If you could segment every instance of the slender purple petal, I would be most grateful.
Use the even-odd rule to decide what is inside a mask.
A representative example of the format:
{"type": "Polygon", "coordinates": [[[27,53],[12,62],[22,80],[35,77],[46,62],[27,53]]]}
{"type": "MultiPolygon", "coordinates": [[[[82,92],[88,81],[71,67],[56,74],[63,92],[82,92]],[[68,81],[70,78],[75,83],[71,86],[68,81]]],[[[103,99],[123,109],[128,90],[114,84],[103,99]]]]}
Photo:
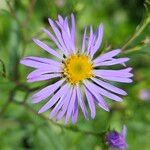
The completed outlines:
{"type": "Polygon", "coordinates": [[[66,99],[65,97],[66,97],[70,89],[69,85],[67,85],[67,88],[65,92],[61,94],[63,95],[62,96],[59,101],[53,109],[50,114],[49,118],[53,118],[58,112],[64,103],[66,99]]]}
{"type": "Polygon", "coordinates": [[[57,82],[46,87],[41,90],[33,95],[32,98],[32,103],[37,103],[44,99],[45,99],[55,92],[63,83],[65,80],[63,79],[58,81],[57,82]]]}
{"type": "Polygon", "coordinates": [[[101,62],[94,64],[94,67],[99,66],[109,66],[119,64],[121,64],[126,62],[130,59],[128,58],[120,58],[118,59],[114,59],[107,61],[101,62]]]}
{"type": "MultiPolygon", "coordinates": [[[[68,38],[70,38],[71,40],[72,45],[73,44],[73,40],[72,42],[71,35],[71,33],[70,28],[68,22],[68,18],[66,17],[64,22],[64,26],[63,26],[66,33],[67,35],[68,33],[68,38]]],[[[62,27],[62,29],[63,29],[63,28],[62,27]]]]}
{"type": "Polygon", "coordinates": [[[60,88],[48,102],[40,109],[38,113],[42,113],[46,111],[51,108],[55,103],[56,105],[56,103],[62,95],[62,93],[64,93],[65,92],[67,88],[67,84],[66,84],[60,88]]]}
{"type": "Polygon", "coordinates": [[[98,94],[97,90],[98,89],[92,86],[89,86],[87,83],[87,81],[84,81],[84,84],[85,86],[97,100],[98,101],[98,105],[102,108],[107,111],[109,111],[109,109],[106,103],[102,97],[102,96],[98,94]]]}
{"type": "Polygon", "coordinates": [[[72,114],[72,122],[75,124],[77,122],[78,114],[78,103],[77,96],[76,98],[73,111],[72,114]]]}
{"type": "Polygon", "coordinates": [[[73,93],[73,89],[71,86],[70,92],[69,90],[67,97],[66,95],[66,100],[63,105],[57,116],[57,120],[60,120],[65,114],[68,108],[69,103],[71,99],[73,93]]]}
{"type": "Polygon", "coordinates": [[[72,51],[75,52],[75,47],[70,35],[70,30],[68,26],[68,21],[66,17],[64,24],[62,29],[61,27],[62,36],[65,44],[68,50],[72,52],[72,51]]]}
{"type": "Polygon", "coordinates": [[[100,80],[95,78],[92,78],[92,80],[102,87],[117,94],[123,95],[127,95],[127,93],[123,90],[106,82],[100,80]]]}
{"type": "Polygon", "coordinates": [[[74,88],[73,91],[73,93],[69,103],[68,108],[66,115],[65,122],[66,124],[68,122],[71,116],[72,112],[73,111],[76,98],[76,88],[74,88]]]}
{"type": "Polygon", "coordinates": [[[91,53],[90,52],[91,47],[92,43],[93,35],[93,29],[91,25],[90,28],[90,34],[88,42],[87,54],[91,53]]]}
{"type": "Polygon", "coordinates": [[[51,26],[56,36],[63,48],[66,52],[68,51],[66,46],[63,40],[62,36],[60,32],[53,21],[49,18],[48,19],[49,23],[51,26]]]}
{"type": "Polygon", "coordinates": [[[84,102],[83,97],[80,91],[79,86],[78,84],[77,86],[77,95],[79,103],[80,106],[86,120],[87,119],[88,121],[88,112],[86,106],[84,102]]]}
{"type": "Polygon", "coordinates": [[[129,83],[133,82],[132,79],[119,77],[112,77],[100,75],[95,75],[103,79],[109,80],[110,81],[114,81],[124,83],[129,83]]]}
{"type": "Polygon", "coordinates": [[[27,82],[31,82],[29,83],[39,81],[48,80],[53,78],[57,78],[63,76],[60,74],[47,74],[43,75],[37,76],[30,78],[28,78],[27,82]]]}
{"type": "Polygon", "coordinates": [[[58,68],[62,65],[60,64],[57,66],[53,64],[44,63],[36,60],[32,59],[32,57],[27,57],[23,59],[19,62],[22,64],[30,67],[37,68],[53,68],[54,69],[55,68],[57,70],[56,68],[58,68]]]}
{"type": "Polygon", "coordinates": [[[61,63],[51,59],[39,57],[35,57],[31,56],[33,57],[29,56],[31,57],[26,57],[22,59],[24,63],[29,60],[37,62],[46,64],[51,65],[58,67],[60,67],[61,63]]]}
{"type": "Polygon", "coordinates": [[[27,82],[29,82],[32,83],[30,82],[42,81],[51,79],[60,77],[63,75],[59,74],[46,74],[44,75],[43,75],[31,78],[28,78],[27,82]]]}
{"type": "Polygon", "coordinates": [[[121,133],[124,138],[126,137],[127,129],[128,128],[124,125],[122,130],[121,133]]]}
{"type": "Polygon", "coordinates": [[[62,52],[63,50],[63,52],[67,57],[68,55],[68,54],[66,50],[61,46],[59,42],[47,29],[43,29],[43,30],[50,38],[56,45],[62,52]]]}
{"type": "MultiPolygon", "coordinates": [[[[62,38],[66,46],[67,50],[70,50],[71,48],[70,41],[68,35],[69,37],[68,31],[66,31],[67,29],[66,28],[66,24],[67,22],[65,18],[64,24],[60,26],[62,35],[62,38]]],[[[69,30],[69,32],[70,32],[70,31],[69,30]]]]}
{"type": "Polygon", "coordinates": [[[91,57],[93,57],[93,56],[100,47],[100,46],[102,42],[103,34],[103,29],[104,31],[103,27],[104,29],[103,24],[100,24],[99,28],[98,29],[98,35],[97,39],[95,43],[95,46],[92,48],[91,53],[91,57]]]}
{"type": "Polygon", "coordinates": [[[75,45],[73,40],[72,40],[70,31],[68,23],[68,18],[66,17],[63,24],[60,24],[60,22],[56,21],[57,25],[60,27],[62,35],[63,40],[67,48],[69,53],[70,53],[74,52],[75,54],[75,45]]]}
{"type": "Polygon", "coordinates": [[[87,28],[85,26],[84,32],[82,45],[82,53],[86,52],[85,51],[86,43],[86,34],[87,28]]]}
{"type": "Polygon", "coordinates": [[[62,16],[60,15],[58,15],[58,20],[60,23],[61,24],[65,23],[64,22],[64,20],[62,16]]]}
{"type": "Polygon", "coordinates": [[[93,70],[93,72],[97,77],[97,75],[99,76],[103,75],[101,76],[113,77],[117,77],[128,78],[133,76],[133,74],[128,72],[127,68],[128,69],[127,67],[126,69],[116,70],[101,70],[103,69],[99,70],[93,70]]]}
{"type": "Polygon", "coordinates": [[[49,46],[41,41],[37,39],[33,39],[34,42],[40,47],[49,53],[55,56],[56,57],[61,58],[59,59],[63,60],[63,58],[59,53],[54,50],[49,46]]]}
{"type": "Polygon", "coordinates": [[[30,78],[38,77],[42,75],[48,75],[52,74],[57,76],[59,74],[60,76],[61,70],[60,69],[48,68],[50,69],[45,70],[47,69],[37,69],[31,72],[27,77],[27,79],[32,79],[30,78]]]}
{"type": "Polygon", "coordinates": [[[74,15],[72,13],[71,15],[71,21],[72,25],[71,32],[71,37],[74,44],[75,44],[75,40],[76,32],[75,19],[74,15]]]}
{"type": "Polygon", "coordinates": [[[84,89],[88,103],[91,113],[91,118],[94,119],[96,115],[96,111],[93,97],[92,96],[86,88],[84,86],[84,89]]]}
{"type": "Polygon", "coordinates": [[[101,55],[94,60],[94,64],[108,60],[111,60],[114,56],[118,55],[121,51],[120,49],[115,49],[117,50],[113,50],[104,54],[101,55]]]}
{"type": "Polygon", "coordinates": [[[119,101],[123,101],[121,100],[123,99],[118,96],[110,92],[105,90],[102,88],[101,88],[95,84],[91,82],[87,81],[86,82],[87,86],[91,87],[92,89],[93,87],[93,91],[94,90],[100,94],[113,100],[121,102],[119,101]]]}
{"type": "Polygon", "coordinates": [[[91,44],[90,49],[90,54],[89,54],[91,57],[91,53],[93,49],[95,43],[96,37],[96,35],[93,35],[93,37],[91,41],[91,42],[90,46],[91,44]]]}

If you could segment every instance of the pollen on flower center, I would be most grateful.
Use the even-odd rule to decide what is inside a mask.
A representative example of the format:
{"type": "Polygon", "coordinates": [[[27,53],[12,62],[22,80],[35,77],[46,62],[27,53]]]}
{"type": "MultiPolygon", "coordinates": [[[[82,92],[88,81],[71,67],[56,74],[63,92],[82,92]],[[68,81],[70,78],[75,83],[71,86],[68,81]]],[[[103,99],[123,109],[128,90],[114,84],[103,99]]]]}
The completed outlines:
{"type": "Polygon", "coordinates": [[[64,62],[64,65],[63,72],[66,77],[71,84],[75,84],[83,80],[84,79],[89,78],[93,76],[92,72],[93,66],[92,68],[92,64],[89,59],[86,55],[71,55],[71,56],[67,58],[64,62]]]}

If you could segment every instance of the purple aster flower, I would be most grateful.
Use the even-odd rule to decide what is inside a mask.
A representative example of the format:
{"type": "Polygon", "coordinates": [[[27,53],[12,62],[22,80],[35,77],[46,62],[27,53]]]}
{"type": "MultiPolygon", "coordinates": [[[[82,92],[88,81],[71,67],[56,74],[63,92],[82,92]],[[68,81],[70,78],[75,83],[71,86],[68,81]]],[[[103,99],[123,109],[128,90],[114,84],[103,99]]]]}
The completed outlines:
{"type": "Polygon", "coordinates": [[[104,25],[100,24],[96,32],[93,32],[93,28],[90,26],[90,33],[87,39],[87,30],[85,27],[83,38],[82,46],[79,50],[75,45],[76,34],[75,19],[73,13],[71,16],[71,25],[69,24],[67,16],[65,19],[58,15],[58,20],[53,21],[49,18],[48,20],[54,34],[46,29],[43,30],[56,45],[58,49],[58,51],[55,50],[50,46],[37,39],[32,40],[41,48],[58,59],[35,57],[27,57],[21,60],[21,63],[25,65],[36,69],[29,74],[27,78],[28,82],[33,82],[47,80],[56,79],[56,82],[44,88],[32,96],[32,102],[36,103],[40,102],[49,97],[50,97],[49,101],[39,110],[39,114],[51,109],[50,118],[55,117],[58,121],[65,116],[65,123],[67,123],[71,117],[74,124],[77,120],[79,108],[80,107],[82,111],[85,118],[87,119],[89,118],[87,109],[87,105],[89,106],[92,118],[95,118],[96,112],[95,103],[104,110],[109,111],[109,109],[104,99],[105,97],[111,99],[115,101],[122,101],[122,98],[120,96],[128,94],[125,91],[109,83],[109,81],[114,81],[124,83],[129,83],[133,80],[129,78],[132,77],[131,68],[126,68],[118,70],[111,70],[104,69],[100,68],[109,66],[118,65],[125,67],[125,63],[130,59],[126,58],[114,58],[122,51],[119,49],[113,50],[99,56],[95,58],[95,54],[100,47],[102,41],[103,35],[103,26],[104,25]]]}
{"type": "Polygon", "coordinates": [[[121,132],[122,133],[120,133],[116,131],[109,131],[111,132],[107,133],[105,139],[106,137],[106,143],[109,147],[120,150],[123,150],[127,148],[127,144],[125,138],[126,138],[126,134],[127,130],[126,126],[124,126],[121,132]]]}

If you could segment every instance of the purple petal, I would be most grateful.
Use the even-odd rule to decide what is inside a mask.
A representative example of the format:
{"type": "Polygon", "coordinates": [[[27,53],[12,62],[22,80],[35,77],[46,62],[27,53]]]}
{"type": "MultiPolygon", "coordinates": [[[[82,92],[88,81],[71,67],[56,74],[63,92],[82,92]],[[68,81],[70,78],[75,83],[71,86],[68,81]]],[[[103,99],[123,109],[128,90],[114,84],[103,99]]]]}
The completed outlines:
{"type": "Polygon", "coordinates": [[[55,34],[61,45],[66,52],[68,51],[67,48],[68,47],[66,47],[61,34],[54,22],[49,18],[48,19],[49,23],[51,26],[55,34]]]}
{"type": "Polygon", "coordinates": [[[93,29],[91,25],[90,28],[90,34],[88,42],[87,54],[91,53],[90,52],[91,47],[92,43],[93,35],[93,29]]]}
{"type": "Polygon", "coordinates": [[[68,55],[68,54],[66,50],[62,47],[58,41],[47,29],[43,29],[43,30],[50,38],[57,46],[62,52],[63,50],[63,52],[67,57],[68,55]]]}
{"type": "Polygon", "coordinates": [[[110,91],[111,91],[117,94],[123,95],[127,95],[127,93],[123,90],[110,84],[106,82],[104,82],[98,79],[94,78],[91,79],[99,85],[110,91]]]}
{"type": "Polygon", "coordinates": [[[63,27],[64,28],[61,28],[63,39],[66,46],[69,51],[72,52],[72,51],[75,52],[75,48],[74,43],[71,38],[70,34],[70,30],[68,26],[68,21],[66,17],[63,27]]]}
{"type": "Polygon", "coordinates": [[[82,45],[82,53],[86,52],[85,51],[86,43],[86,34],[87,28],[85,26],[84,32],[82,45]]]}
{"type": "Polygon", "coordinates": [[[100,73],[98,69],[97,71],[94,70],[96,76],[107,80],[119,82],[126,83],[130,83],[133,81],[130,79],[126,77],[129,77],[134,76],[130,73],[128,72],[132,70],[132,68],[125,68],[127,69],[117,70],[109,70],[111,71],[111,74],[109,74],[110,72],[106,71],[102,73],[100,70],[100,73]],[[113,73],[113,77],[112,75],[113,73]]]}
{"type": "Polygon", "coordinates": [[[116,101],[120,101],[118,102],[123,101],[121,100],[123,99],[118,96],[114,94],[112,94],[112,93],[105,90],[101,88],[95,84],[91,82],[87,81],[86,82],[87,86],[88,86],[92,88],[94,88],[92,89],[104,96],[116,101]]]}
{"type": "Polygon", "coordinates": [[[71,32],[71,37],[74,44],[75,44],[75,42],[76,30],[75,19],[73,14],[71,14],[71,21],[72,25],[71,32]]]}
{"type": "Polygon", "coordinates": [[[99,75],[95,75],[97,76],[104,79],[108,80],[113,81],[124,83],[129,83],[133,82],[132,79],[119,77],[112,77],[99,75]]]}
{"type": "Polygon", "coordinates": [[[58,112],[66,100],[66,97],[70,89],[69,85],[67,85],[67,88],[65,92],[61,94],[63,95],[62,96],[59,101],[56,105],[51,112],[49,117],[50,119],[54,117],[58,112]]]}
{"type": "Polygon", "coordinates": [[[45,75],[36,76],[31,78],[27,78],[29,79],[26,81],[31,83],[32,82],[41,81],[48,80],[53,78],[57,78],[63,76],[60,74],[43,74],[45,75]]]}
{"type": "Polygon", "coordinates": [[[91,53],[91,57],[93,57],[93,56],[100,47],[101,43],[102,43],[103,33],[104,30],[103,27],[104,29],[103,24],[100,24],[100,25],[98,29],[98,35],[97,39],[95,43],[95,46],[92,48],[91,53]]]}
{"type": "Polygon", "coordinates": [[[58,15],[58,20],[60,23],[61,24],[65,23],[64,22],[64,20],[62,16],[60,15],[58,15]]]}
{"type": "Polygon", "coordinates": [[[78,103],[77,96],[76,98],[73,111],[72,114],[72,121],[74,125],[77,121],[78,115],[78,103]]]}
{"type": "Polygon", "coordinates": [[[46,64],[51,65],[58,67],[60,67],[61,63],[51,59],[38,57],[32,57],[34,56],[30,57],[26,57],[22,59],[24,63],[29,60],[37,62],[46,64]]]}
{"type": "Polygon", "coordinates": [[[41,41],[37,39],[33,39],[34,42],[40,47],[49,53],[61,59],[62,61],[63,59],[63,58],[59,53],[54,50],[49,46],[41,41]]]}
{"type": "Polygon", "coordinates": [[[130,59],[128,58],[120,58],[118,59],[114,59],[107,61],[101,62],[94,64],[94,67],[99,66],[109,66],[119,64],[121,64],[126,62],[130,59]]]}
{"type": "Polygon", "coordinates": [[[37,68],[58,68],[62,65],[57,66],[53,64],[50,64],[46,63],[48,64],[35,60],[36,59],[32,59],[32,57],[27,57],[23,59],[19,62],[22,64],[30,67],[37,68]]]}
{"type": "Polygon", "coordinates": [[[106,103],[102,97],[102,96],[98,94],[97,90],[98,89],[92,86],[89,86],[87,82],[88,81],[84,81],[84,84],[86,87],[97,100],[98,101],[98,105],[102,108],[107,111],[109,111],[109,109],[106,103]]]}
{"type": "Polygon", "coordinates": [[[99,75],[108,76],[121,77],[126,78],[124,77],[128,78],[134,76],[132,75],[134,74],[130,73],[129,72],[131,68],[129,68],[131,67],[119,70],[104,70],[100,69],[98,70],[94,69],[93,72],[94,74],[99,75]]]}
{"type": "Polygon", "coordinates": [[[95,64],[101,62],[108,60],[111,60],[114,56],[118,55],[121,51],[120,49],[115,49],[117,50],[113,50],[104,54],[101,55],[94,60],[94,62],[95,64]]]}
{"type": "Polygon", "coordinates": [[[86,106],[84,102],[83,97],[80,91],[79,86],[78,84],[77,86],[77,95],[79,103],[80,106],[86,120],[87,119],[88,121],[88,112],[86,106]]]}
{"type": "Polygon", "coordinates": [[[67,89],[67,84],[66,84],[60,88],[48,102],[40,109],[38,113],[42,113],[46,111],[51,108],[55,103],[56,105],[56,103],[62,95],[63,92],[64,94],[67,89]]]}
{"type": "Polygon", "coordinates": [[[124,125],[122,130],[121,133],[124,138],[126,137],[127,129],[128,128],[124,125]]]}
{"type": "MultiPolygon", "coordinates": [[[[76,52],[75,45],[74,41],[72,40],[71,36],[68,34],[65,33],[68,30],[66,29],[66,31],[63,31],[64,32],[64,39],[66,41],[66,44],[68,44],[70,48],[69,49],[71,50],[71,53],[72,51],[75,53],[76,52]],[[67,35],[68,35],[68,36],[67,35]]],[[[66,26],[67,26],[68,22],[66,21],[66,26]]],[[[67,28],[67,27],[66,27],[67,28]]],[[[69,30],[70,31],[70,30],[69,30]]]]}
{"type": "Polygon", "coordinates": [[[72,86],[71,88],[67,95],[63,105],[57,116],[57,120],[60,120],[65,114],[68,108],[69,103],[71,99],[73,91],[73,90],[72,86]]]}
{"type": "Polygon", "coordinates": [[[92,96],[86,88],[84,86],[84,89],[88,103],[91,113],[92,120],[93,119],[94,119],[96,115],[96,111],[93,97],[92,96]]]}
{"type": "Polygon", "coordinates": [[[43,69],[39,68],[41,69],[37,69],[31,72],[27,77],[27,79],[28,79],[41,76],[42,75],[51,74],[51,73],[55,75],[61,74],[59,73],[62,72],[60,69],[49,68],[47,69],[43,69]]]}
{"type": "Polygon", "coordinates": [[[68,29],[69,31],[66,31],[67,29],[66,29],[67,21],[67,17],[64,21],[64,23],[62,25],[58,24],[57,20],[56,22],[60,28],[61,30],[62,38],[65,45],[67,49],[68,53],[69,51],[68,50],[72,49],[71,48],[69,40],[68,33],[69,32],[69,34],[70,34],[70,29],[68,29]]]}
{"type": "Polygon", "coordinates": [[[126,69],[116,70],[93,70],[93,73],[97,76],[102,76],[113,77],[117,77],[128,78],[133,76],[133,74],[128,72],[127,68],[128,69],[127,67],[126,69]]]}
{"type": "Polygon", "coordinates": [[[96,35],[93,35],[93,37],[91,43],[90,50],[90,54],[89,54],[91,57],[91,53],[93,49],[95,43],[96,35]]]}
{"type": "Polygon", "coordinates": [[[61,80],[57,82],[46,87],[38,92],[32,96],[32,103],[37,103],[44,99],[45,99],[51,95],[53,93],[62,85],[65,80],[61,80]]]}
{"type": "Polygon", "coordinates": [[[73,111],[76,98],[76,90],[74,87],[73,92],[73,93],[69,103],[68,108],[66,115],[65,122],[66,124],[68,122],[71,116],[72,112],[73,111]]]}

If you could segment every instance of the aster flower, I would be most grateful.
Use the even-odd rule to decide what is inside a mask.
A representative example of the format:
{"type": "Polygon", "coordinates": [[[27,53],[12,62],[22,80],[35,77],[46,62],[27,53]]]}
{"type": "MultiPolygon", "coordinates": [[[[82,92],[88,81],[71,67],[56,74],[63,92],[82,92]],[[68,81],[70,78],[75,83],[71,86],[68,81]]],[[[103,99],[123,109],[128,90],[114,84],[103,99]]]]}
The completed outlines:
{"type": "Polygon", "coordinates": [[[25,65],[36,69],[29,74],[27,78],[28,82],[32,82],[56,79],[56,82],[44,88],[32,96],[32,103],[38,103],[49,97],[51,98],[48,101],[39,111],[40,114],[51,108],[50,117],[51,118],[55,117],[58,121],[65,116],[65,123],[67,123],[71,117],[74,124],[77,120],[79,108],[80,107],[82,111],[85,118],[88,119],[89,117],[87,109],[87,105],[89,106],[92,118],[94,118],[96,114],[95,104],[107,111],[110,111],[104,99],[105,97],[115,101],[122,101],[122,98],[120,96],[128,94],[125,91],[109,83],[109,81],[114,81],[124,83],[129,83],[133,81],[129,78],[132,77],[131,68],[126,68],[118,70],[111,70],[104,69],[100,68],[109,66],[118,65],[124,67],[126,62],[130,59],[126,58],[114,58],[122,51],[119,49],[113,50],[99,56],[95,58],[95,54],[100,47],[102,41],[103,35],[103,26],[101,23],[95,33],[91,25],[90,30],[89,36],[87,36],[87,30],[85,27],[83,38],[82,45],[80,49],[77,48],[75,42],[76,38],[76,34],[75,19],[73,13],[71,16],[71,24],[70,26],[67,16],[65,19],[58,15],[58,20],[53,21],[49,18],[48,20],[54,34],[46,29],[43,30],[56,45],[58,47],[58,51],[54,50],[52,47],[37,39],[32,40],[41,48],[58,59],[35,57],[27,57],[21,60],[21,63],[25,65]]]}
{"type": "Polygon", "coordinates": [[[106,137],[105,141],[106,139],[106,143],[109,147],[120,150],[125,150],[127,148],[127,144],[125,138],[126,138],[126,134],[127,130],[126,126],[124,126],[121,132],[122,133],[120,133],[116,131],[109,131],[111,132],[107,133],[105,139],[106,137]]]}

